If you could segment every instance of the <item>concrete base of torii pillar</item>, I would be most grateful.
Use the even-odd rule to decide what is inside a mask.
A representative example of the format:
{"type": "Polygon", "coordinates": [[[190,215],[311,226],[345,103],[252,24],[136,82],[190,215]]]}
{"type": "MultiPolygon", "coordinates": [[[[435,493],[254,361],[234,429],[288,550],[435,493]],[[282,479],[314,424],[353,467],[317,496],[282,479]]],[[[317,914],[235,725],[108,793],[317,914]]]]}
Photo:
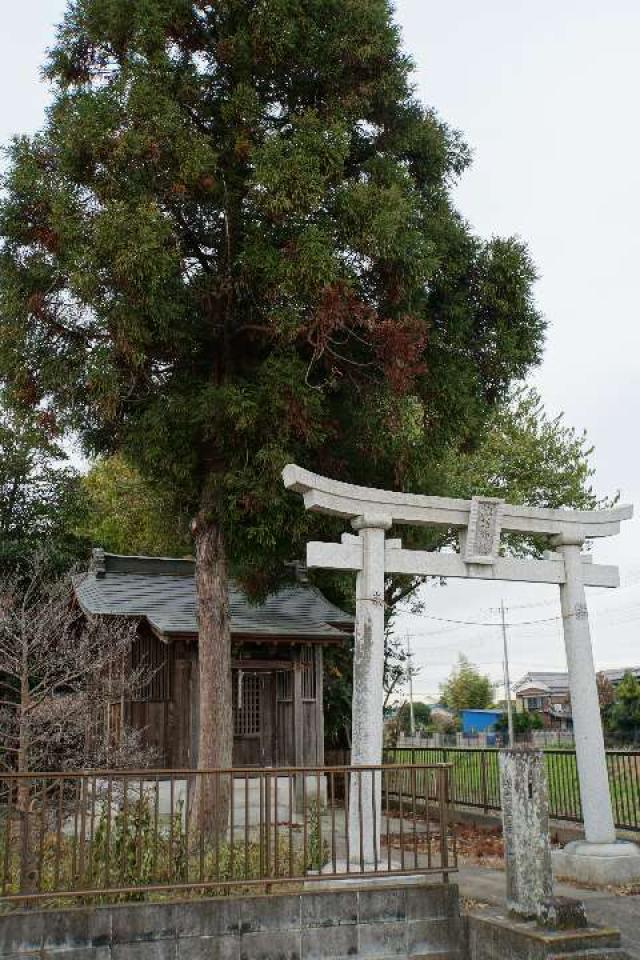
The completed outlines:
{"type": "Polygon", "coordinates": [[[572,841],[561,850],[552,851],[552,862],[554,874],[557,878],[569,878],[579,882],[603,885],[622,885],[640,879],[640,849],[637,844],[629,841],[618,841],[608,844],[597,844],[584,841],[572,841]]]}

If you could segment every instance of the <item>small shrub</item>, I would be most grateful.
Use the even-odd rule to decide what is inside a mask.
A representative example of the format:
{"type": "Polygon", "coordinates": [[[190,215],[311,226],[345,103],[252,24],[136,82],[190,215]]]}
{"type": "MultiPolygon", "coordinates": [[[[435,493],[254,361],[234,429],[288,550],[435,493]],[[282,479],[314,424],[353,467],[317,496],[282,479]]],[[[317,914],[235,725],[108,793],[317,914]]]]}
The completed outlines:
{"type": "Polygon", "coordinates": [[[322,808],[315,800],[308,805],[307,834],[307,860],[306,869],[310,869],[319,871],[329,862],[329,845],[327,840],[322,836],[321,825],[322,808]]]}
{"type": "MultiPolygon", "coordinates": [[[[114,815],[104,802],[96,830],[92,847],[92,873],[101,884],[124,886],[145,886],[153,881],[152,824],[150,805],[146,798],[142,797],[127,809],[122,808],[114,815]]],[[[140,892],[124,894],[116,899],[131,900],[142,900],[144,895],[140,892]]]]}

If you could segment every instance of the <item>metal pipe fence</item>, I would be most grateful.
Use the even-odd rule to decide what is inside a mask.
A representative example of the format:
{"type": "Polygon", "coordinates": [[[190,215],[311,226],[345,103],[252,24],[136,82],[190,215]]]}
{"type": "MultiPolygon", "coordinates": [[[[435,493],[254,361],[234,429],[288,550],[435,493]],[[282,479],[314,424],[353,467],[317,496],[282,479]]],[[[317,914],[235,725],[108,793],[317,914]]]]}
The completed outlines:
{"type": "Polygon", "coordinates": [[[365,767],[271,768],[267,769],[86,771],[71,773],[0,773],[0,904],[43,902],[54,904],[68,898],[91,904],[198,894],[216,896],[260,890],[267,892],[277,886],[367,875],[440,874],[445,880],[457,867],[455,836],[448,818],[449,768],[443,764],[402,764],[365,767]]]}
{"type": "MultiPolygon", "coordinates": [[[[387,751],[387,758],[393,762],[417,764],[446,763],[450,766],[449,785],[449,798],[451,805],[480,808],[484,812],[499,811],[501,806],[498,758],[499,751],[494,748],[421,748],[401,747],[387,751]]],[[[615,826],[620,829],[640,832],[640,751],[607,750],[606,756],[615,826]]],[[[549,802],[549,816],[553,819],[581,823],[582,813],[575,750],[544,749],[546,764],[549,802]]]]}

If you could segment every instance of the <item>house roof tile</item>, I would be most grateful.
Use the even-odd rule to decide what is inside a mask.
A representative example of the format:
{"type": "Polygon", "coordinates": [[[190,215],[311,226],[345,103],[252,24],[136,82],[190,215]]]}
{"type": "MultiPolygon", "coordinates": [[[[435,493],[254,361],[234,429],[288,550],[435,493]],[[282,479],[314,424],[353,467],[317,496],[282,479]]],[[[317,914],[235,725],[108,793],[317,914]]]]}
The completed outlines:
{"type": "MultiPolygon", "coordinates": [[[[553,671],[535,671],[528,673],[514,685],[514,690],[518,693],[528,689],[534,689],[552,693],[568,692],[569,686],[567,672],[553,671]]],[[[598,672],[603,673],[613,684],[621,681],[626,673],[630,672],[640,679],[640,667],[627,667],[606,669],[598,672]]]]}

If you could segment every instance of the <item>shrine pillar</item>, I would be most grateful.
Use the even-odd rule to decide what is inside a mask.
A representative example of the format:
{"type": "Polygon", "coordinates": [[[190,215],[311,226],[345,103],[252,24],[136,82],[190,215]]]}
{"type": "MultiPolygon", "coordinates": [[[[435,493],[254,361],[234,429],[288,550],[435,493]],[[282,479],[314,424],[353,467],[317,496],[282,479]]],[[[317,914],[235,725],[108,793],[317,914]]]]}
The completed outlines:
{"type": "Polygon", "coordinates": [[[564,563],[564,582],[560,584],[561,607],[571,700],[578,776],[585,836],[585,841],[573,841],[552,855],[556,873],[574,877],[580,881],[600,883],[624,883],[640,876],[640,850],[635,843],[617,841],[611,802],[605,750],[587,610],[581,551],[583,540],[574,535],[561,534],[554,537],[553,542],[564,563]]]}
{"type": "MultiPolygon", "coordinates": [[[[385,621],[384,612],[385,560],[385,531],[391,527],[390,517],[366,514],[353,520],[352,525],[362,546],[362,565],[356,580],[356,608],[354,642],[351,762],[352,767],[381,765],[383,746],[383,689],[385,621]]],[[[351,774],[349,802],[349,862],[355,866],[373,870],[380,860],[379,840],[381,831],[381,773],[369,770],[351,774]]]]}
{"type": "Polygon", "coordinates": [[[582,540],[575,537],[559,535],[553,541],[564,562],[565,580],[560,586],[561,607],[568,673],[581,801],[586,841],[592,843],[613,843],[616,838],[610,796],[603,735],[582,568],[582,540]]]}

